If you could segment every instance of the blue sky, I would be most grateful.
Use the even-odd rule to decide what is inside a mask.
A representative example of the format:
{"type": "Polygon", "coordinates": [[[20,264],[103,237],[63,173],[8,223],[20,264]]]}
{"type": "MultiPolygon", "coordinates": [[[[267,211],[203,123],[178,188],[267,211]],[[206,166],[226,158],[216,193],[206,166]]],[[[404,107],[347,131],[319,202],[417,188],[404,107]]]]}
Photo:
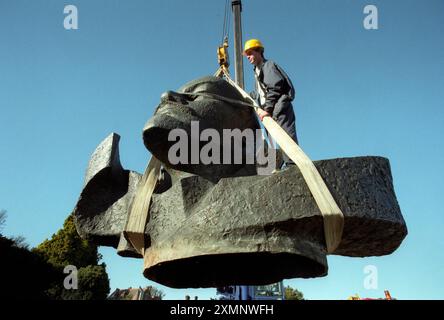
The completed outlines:
{"type": "MultiPolygon", "coordinates": [[[[444,0],[394,0],[388,1],[326,0],[243,0],[243,38],[260,38],[266,47],[265,55],[281,65],[291,77],[298,93],[294,102],[300,146],[314,160],[343,157],[372,155],[390,158],[396,194],[410,233],[397,251],[386,257],[356,258],[329,256],[329,276],[316,279],[292,279],[284,282],[301,290],[307,299],[344,299],[356,293],[363,297],[382,297],[386,288],[398,299],[444,299],[444,241],[441,235],[444,228],[443,196],[444,128],[444,42],[444,0]],[[365,30],[363,8],[368,4],[376,5],[379,13],[379,30],[365,30]],[[364,289],[364,267],[374,265],[378,271],[378,289],[364,289]]],[[[89,157],[99,142],[113,131],[121,135],[121,161],[125,168],[142,172],[150,156],[142,142],[141,131],[146,120],[152,115],[163,91],[176,89],[189,80],[214,73],[217,69],[216,48],[221,42],[225,0],[112,1],[0,0],[0,208],[9,211],[4,231],[5,235],[23,235],[31,246],[36,246],[58,230],[77,202],[89,157]],[[65,30],[63,8],[69,4],[76,5],[79,13],[79,30],[65,30]]],[[[181,299],[187,294],[203,299],[215,296],[215,289],[173,290],[149,281],[142,276],[142,260],[119,258],[111,248],[101,248],[113,288],[155,285],[166,293],[166,299],[181,299]]],[[[252,89],[253,73],[245,59],[246,89],[252,89]]]]}

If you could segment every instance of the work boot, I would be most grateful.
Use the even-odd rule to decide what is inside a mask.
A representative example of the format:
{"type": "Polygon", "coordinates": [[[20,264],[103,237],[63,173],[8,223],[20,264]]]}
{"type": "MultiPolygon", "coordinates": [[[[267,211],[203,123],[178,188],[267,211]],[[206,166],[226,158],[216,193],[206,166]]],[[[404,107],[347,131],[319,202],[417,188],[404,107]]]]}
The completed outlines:
{"type": "Polygon", "coordinates": [[[279,148],[280,149],[276,149],[276,167],[277,169],[281,169],[285,162],[284,159],[284,155],[283,151],[279,148]]]}
{"type": "Polygon", "coordinates": [[[281,171],[284,164],[284,158],[282,150],[279,148],[280,149],[275,149],[276,153],[276,169],[273,170],[272,173],[273,174],[278,172],[281,171]]]}

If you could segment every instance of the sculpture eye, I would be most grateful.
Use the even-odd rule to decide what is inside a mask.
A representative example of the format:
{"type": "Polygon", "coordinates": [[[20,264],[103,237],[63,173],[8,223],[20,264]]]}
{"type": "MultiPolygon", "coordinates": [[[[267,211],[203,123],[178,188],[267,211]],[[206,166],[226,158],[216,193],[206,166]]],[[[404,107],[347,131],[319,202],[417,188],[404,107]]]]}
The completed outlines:
{"type": "Polygon", "coordinates": [[[173,102],[183,104],[188,104],[189,101],[193,101],[192,100],[190,97],[190,95],[186,94],[179,93],[172,91],[165,91],[161,96],[161,102],[173,102]]]}
{"type": "Polygon", "coordinates": [[[193,101],[198,101],[206,99],[208,99],[208,98],[202,95],[193,95],[192,98],[193,96],[193,101]]]}

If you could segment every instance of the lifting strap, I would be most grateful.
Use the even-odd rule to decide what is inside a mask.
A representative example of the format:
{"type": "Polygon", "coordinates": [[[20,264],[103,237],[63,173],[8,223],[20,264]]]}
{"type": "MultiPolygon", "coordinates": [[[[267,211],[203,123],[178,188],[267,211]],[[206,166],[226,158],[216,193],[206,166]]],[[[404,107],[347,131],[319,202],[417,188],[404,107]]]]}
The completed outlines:
{"type": "MultiPolygon", "coordinates": [[[[328,253],[333,253],[340,244],[342,237],[344,222],[344,215],[334,199],[326,184],[311,160],[286,132],[270,117],[264,117],[262,123],[265,128],[271,136],[287,155],[299,168],[310,191],[314,198],[317,205],[320,210],[323,217],[325,241],[328,253]]],[[[222,70],[226,80],[245,98],[253,103],[249,106],[254,108],[256,112],[259,108],[255,100],[229,77],[223,68],[222,70]]]]}
{"type": "Polygon", "coordinates": [[[136,193],[134,197],[130,208],[126,225],[123,232],[124,236],[129,243],[143,256],[145,251],[145,228],[149,218],[149,211],[152,195],[154,191],[160,174],[161,162],[153,156],[147,166],[143,175],[137,186],[136,193]]]}

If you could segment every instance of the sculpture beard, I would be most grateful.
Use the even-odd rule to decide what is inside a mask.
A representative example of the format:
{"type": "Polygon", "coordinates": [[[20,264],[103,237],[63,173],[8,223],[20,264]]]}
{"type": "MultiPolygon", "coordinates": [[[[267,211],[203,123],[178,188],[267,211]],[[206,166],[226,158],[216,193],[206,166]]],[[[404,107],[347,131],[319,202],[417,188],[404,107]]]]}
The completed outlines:
{"type": "MultiPolygon", "coordinates": [[[[97,244],[116,247],[119,255],[144,258],[144,275],[149,279],[174,288],[215,287],[236,284],[267,284],[287,278],[304,278],[325,276],[328,270],[322,216],[298,168],[294,167],[268,176],[255,175],[255,166],[247,164],[189,164],[172,164],[168,157],[169,150],[175,143],[167,138],[173,129],[182,129],[191,136],[192,121],[199,121],[199,132],[211,128],[220,133],[225,129],[258,129],[259,125],[251,108],[237,103],[243,101],[238,92],[222,79],[207,77],[188,83],[177,92],[168,92],[164,94],[153,118],[148,121],[143,131],[144,144],[166,167],[152,197],[144,234],[146,238],[143,256],[133,248],[122,235],[141,175],[135,171],[124,170],[120,163],[118,147],[119,136],[113,133],[97,147],[90,160],[82,192],[73,213],[77,229],[82,238],[90,239],[97,244]],[[227,98],[235,101],[228,103],[227,98]]],[[[390,254],[400,245],[408,232],[394,193],[389,160],[381,157],[356,157],[318,161],[314,163],[343,213],[345,220],[342,242],[333,254],[360,257],[390,254]]],[[[246,155],[247,151],[244,147],[241,151],[246,155]]]]}

